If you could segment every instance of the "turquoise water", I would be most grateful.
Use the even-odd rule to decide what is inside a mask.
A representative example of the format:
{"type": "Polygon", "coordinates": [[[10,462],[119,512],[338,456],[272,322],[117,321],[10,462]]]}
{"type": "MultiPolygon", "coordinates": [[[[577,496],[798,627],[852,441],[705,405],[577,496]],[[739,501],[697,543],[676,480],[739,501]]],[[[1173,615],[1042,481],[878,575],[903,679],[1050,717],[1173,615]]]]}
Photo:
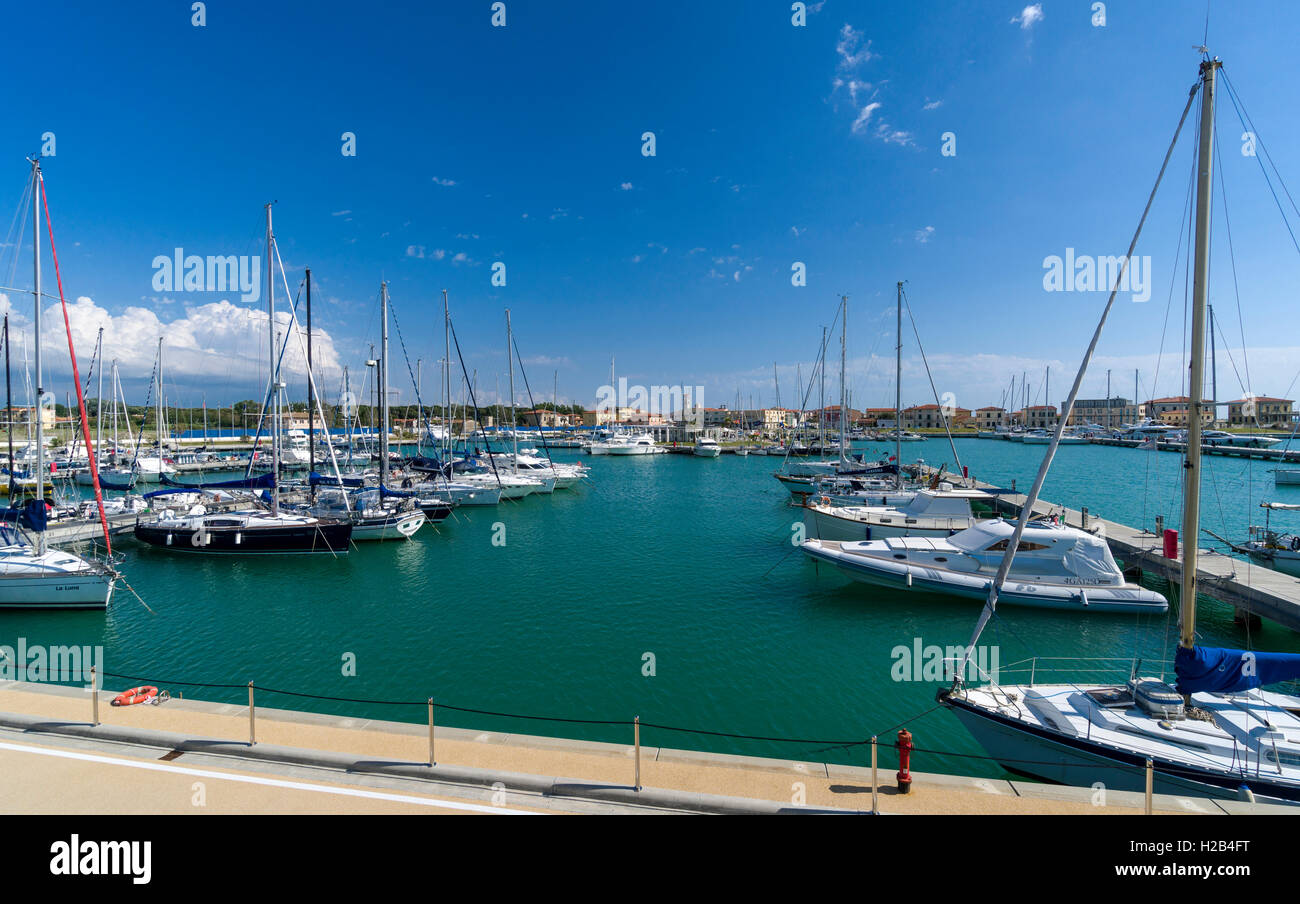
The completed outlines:
{"type": "MultiPolygon", "coordinates": [[[[7,613],[0,617],[0,644],[103,644],[106,671],[142,677],[191,697],[245,703],[247,692],[168,684],[177,681],[259,685],[337,697],[425,701],[494,711],[603,720],[631,720],[770,737],[841,740],[865,738],[932,709],[937,682],[892,680],[895,646],[965,643],[978,615],[978,604],[896,594],[865,587],[805,560],[789,541],[800,516],[773,475],[777,458],[663,456],[580,458],[592,468],[590,484],[493,508],[461,509],[440,529],[424,528],[411,543],[364,544],[345,557],[239,559],[178,556],[122,540],[123,573],[153,612],[122,588],[108,613],[7,613]],[[357,676],[343,676],[344,654],[355,654],[357,676]],[[505,546],[493,545],[494,523],[504,524],[505,546]],[[654,654],[654,676],[642,675],[645,653],[654,654]]],[[[1178,455],[1076,445],[1060,449],[1043,497],[1129,524],[1152,524],[1157,513],[1177,525],[1178,455]]],[[[1172,617],[1094,616],[1005,609],[981,641],[996,646],[1005,681],[1012,662],[1033,655],[1167,658],[1177,631],[1172,617]]],[[[1261,498],[1300,502],[1300,487],[1273,488],[1269,464],[1207,457],[1203,524],[1227,536],[1241,537],[1261,498]]],[[[645,729],[642,743],[865,765],[866,748],[739,740],[645,729]]],[[[976,478],[1027,489],[1045,448],[963,438],[957,448],[976,478]]],[[[442,711],[440,724],[626,742],[632,733],[625,727],[537,722],[442,711]]],[[[420,722],[425,709],[260,695],[259,705],[420,722]]],[[[910,724],[918,747],[970,754],[982,752],[949,713],[937,710],[910,724]]],[[[1199,621],[1206,642],[1239,645],[1249,642],[1224,607],[1209,602],[1199,621]]],[[[997,776],[1001,770],[981,760],[922,753],[913,760],[916,769],[997,776]]],[[[1248,639],[1255,648],[1300,651],[1300,637],[1267,623],[1248,639]]],[[[951,462],[946,440],[905,445],[904,461],[951,462]]]]}

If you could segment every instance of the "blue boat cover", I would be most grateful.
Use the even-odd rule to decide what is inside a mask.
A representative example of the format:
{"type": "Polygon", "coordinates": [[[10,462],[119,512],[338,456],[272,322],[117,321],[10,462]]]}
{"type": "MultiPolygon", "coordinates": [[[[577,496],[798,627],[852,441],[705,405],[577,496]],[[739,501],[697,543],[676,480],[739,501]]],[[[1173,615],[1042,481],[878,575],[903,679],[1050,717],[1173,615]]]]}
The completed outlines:
{"type": "MultiPolygon", "coordinates": [[[[311,486],[323,485],[328,486],[339,486],[339,479],[334,477],[322,475],[314,471],[309,474],[309,482],[311,486]]],[[[364,482],[363,478],[342,478],[342,486],[349,487],[358,488],[363,486],[364,482]]]]}
{"type": "Polygon", "coordinates": [[[1177,690],[1184,694],[1199,692],[1233,693],[1300,677],[1300,654],[1259,652],[1213,647],[1198,647],[1188,650],[1180,646],[1176,653],[1177,690]]]}
{"type": "Polygon", "coordinates": [[[33,499],[28,501],[20,508],[8,508],[0,509],[0,520],[7,522],[13,522],[38,532],[44,532],[47,527],[47,505],[41,500],[33,499]]]}
{"type": "Polygon", "coordinates": [[[253,478],[241,478],[216,482],[209,482],[193,484],[180,482],[169,478],[165,475],[160,475],[161,482],[166,486],[193,491],[208,489],[264,489],[275,488],[275,479],[272,473],[268,472],[253,478]]]}

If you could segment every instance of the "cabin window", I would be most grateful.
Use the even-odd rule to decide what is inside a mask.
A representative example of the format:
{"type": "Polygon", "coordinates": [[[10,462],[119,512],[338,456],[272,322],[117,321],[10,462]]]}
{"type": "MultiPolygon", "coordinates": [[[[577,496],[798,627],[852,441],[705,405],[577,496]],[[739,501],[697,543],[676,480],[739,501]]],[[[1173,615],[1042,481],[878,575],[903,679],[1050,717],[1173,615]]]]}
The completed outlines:
{"type": "MultiPolygon", "coordinates": [[[[1021,541],[1017,547],[1017,552],[1023,552],[1041,550],[1049,548],[1047,544],[1042,544],[1025,541],[1021,541]]],[[[998,542],[988,547],[986,551],[999,552],[1003,552],[1007,550],[1009,543],[1009,539],[998,542]]]]}

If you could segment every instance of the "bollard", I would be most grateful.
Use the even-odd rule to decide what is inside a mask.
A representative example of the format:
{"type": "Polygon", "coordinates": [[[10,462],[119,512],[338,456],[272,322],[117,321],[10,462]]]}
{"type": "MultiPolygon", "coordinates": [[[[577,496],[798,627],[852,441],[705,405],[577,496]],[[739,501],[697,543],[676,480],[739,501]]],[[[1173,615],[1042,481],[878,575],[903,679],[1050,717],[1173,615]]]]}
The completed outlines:
{"type": "Polygon", "coordinates": [[[1163,532],[1163,554],[1166,559],[1178,559],[1178,531],[1171,529],[1165,529],[1163,532]]]}
{"type": "Polygon", "coordinates": [[[1164,515],[1157,515],[1155,519],[1156,526],[1155,533],[1158,536],[1163,536],[1164,526],[1164,515]]]}
{"type": "Polygon", "coordinates": [[[254,683],[251,679],[248,683],[249,711],[249,742],[250,746],[254,746],[256,742],[255,739],[255,716],[254,693],[254,683]]]}
{"type": "Polygon", "coordinates": [[[433,759],[433,697],[429,697],[429,766],[438,766],[438,761],[433,759]]]}
{"type": "Polygon", "coordinates": [[[97,726],[100,724],[99,717],[99,705],[98,684],[96,678],[96,668],[92,666],[90,672],[91,672],[92,696],[92,726],[97,726]]]}
{"type": "Polygon", "coordinates": [[[1153,771],[1153,761],[1149,757],[1145,762],[1145,815],[1152,815],[1153,771]]]}
{"type": "Polygon", "coordinates": [[[1084,531],[1088,529],[1089,515],[1088,508],[1084,505],[1081,509],[1081,527],[1084,531]]]}
{"type": "Polygon", "coordinates": [[[909,793],[911,789],[912,778],[909,771],[910,755],[913,746],[911,733],[904,728],[898,731],[898,743],[900,767],[896,777],[899,792],[903,794],[909,793]]]}
{"type": "Polygon", "coordinates": [[[877,737],[872,735],[871,742],[872,793],[872,815],[879,814],[878,801],[877,752],[877,737]]]}
{"type": "Polygon", "coordinates": [[[640,772],[640,726],[639,715],[634,717],[634,737],[635,759],[635,767],[634,790],[638,791],[641,790],[640,772]]]}

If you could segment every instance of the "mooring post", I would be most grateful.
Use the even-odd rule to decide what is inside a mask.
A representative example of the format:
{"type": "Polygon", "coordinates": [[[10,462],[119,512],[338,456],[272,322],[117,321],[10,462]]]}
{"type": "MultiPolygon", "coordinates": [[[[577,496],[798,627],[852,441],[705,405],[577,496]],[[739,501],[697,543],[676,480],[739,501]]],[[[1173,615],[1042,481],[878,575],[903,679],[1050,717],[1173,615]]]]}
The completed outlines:
{"type": "Polygon", "coordinates": [[[638,791],[641,790],[640,773],[641,775],[640,764],[641,749],[640,746],[640,727],[639,714],[634,719],[635,776],[634,781],[634,790],[638,791]]]}
{"type": "Polygon", "coordinates": [[[435,766],[439,762],[433,758],[433,697],[429,697],[429,766],[435,766]]]}
{"type": "Polygon", "coordinates": [[[91,677],[92,713],[92,726],[98,726],[99,722],[99,702],[98,685],[96,677],[96,668],[92,666],[90,672],[91,677]]]}
{"type": "Polygon", "coordinates": [[[877,737],[873,735],[871,739],[872,801],[872,815],[878,814],[878,786],[877,763],[877,737]]]}
{"type": "Polygon", "coordinates": [[[1145,760],[1145,815],[1152,815],[1153,774],[1153,760],[1149,758],[1145,760]]]}
{"type": "Polygon", "coordinates": [[[249,739],[250,746],[254,746],[256,742],[255,737],[255,714],[254,691],[254,683],[251,679],[248,683],[249,715],[249,739]]]}
{"type": "Polygon", "coordinates": [[[1087,506],[1083,506],[1081,509],[1081,528],[1084,530],[1088,530],[1089,514],[1087,506]]]}
{"type": "Polygon", "coordinates": [[[1162,537],[1164,532],[1164,515],[1157,515],[1155,520],[1156,522],[1156,528],[1155,532],[1157,537],[1162,537]]]}

